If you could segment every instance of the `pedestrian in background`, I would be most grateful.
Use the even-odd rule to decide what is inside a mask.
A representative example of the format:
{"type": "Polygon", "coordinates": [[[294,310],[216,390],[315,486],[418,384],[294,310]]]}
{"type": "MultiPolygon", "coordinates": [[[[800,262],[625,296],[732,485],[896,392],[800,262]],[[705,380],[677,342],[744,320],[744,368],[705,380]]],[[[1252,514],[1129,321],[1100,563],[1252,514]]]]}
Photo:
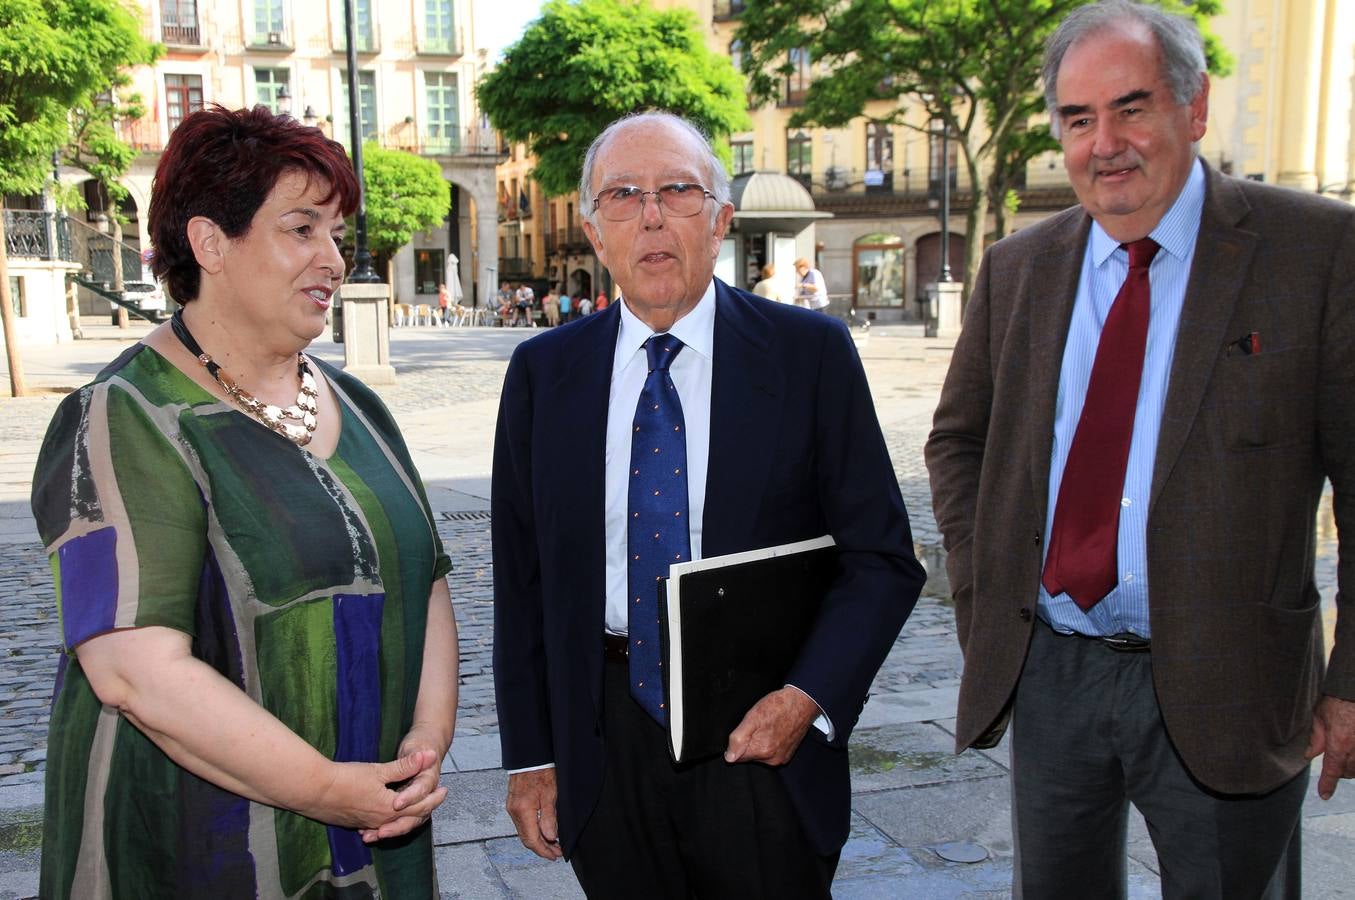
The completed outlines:
{"type": "Polygon", "coordinates": [[[562,322],[567,322],[571,320],[572,316],[572,299],[568,293],[561,293],[559,300],[560,317],[562,322]]]}
{"type": "Polygon", "coordinates": [[[802,257],[793,262],[798,276],[795,298],[796,305],[811,309],[822,309],[830,305],[825,280],[820,270],[812,266],[809,260],[802,257]]]}
{"type": "Polygon", "coordinates": [[[40,896],[164,898],[318,895],[431,896],[437,883],[429,818],[445,796],[438,773],[454,732],[458,651],[444,554],[418,473],[389,411],[363,383],[304,352],[325,330],[326,313],[343,275],[344,220],[358,206],[359,185],[343,148],[319,131],[261,107],[233,112],[216,105],[188,116],[176,127],[157,165],[149,213],[155,272],[183,307],[61,404],[46,435],[33,480],[32,509],[56,579],[64,635],[48,737],[40,896]]]}
{"type": "Polygon", "coordinates": [[[593,310],[593,306],[592,302],[587,295],[583,295],[579,301],[579,307],[578,311],[580,318],[591,314],[593,310]]]}
{"type": "Polygon", "coordinates": [[[1355,776],[1355,649],[1349,536],[1355,522],[1355,210],[1345,203],[1218,174],[1196,155],[1207,125],[1209,85],[1202,39],[1192,19],[1124,0],[1110,0],[1072,11],[1046,44],[1045,101],[1079,205],[996,243],[983,257],[925,451],[965,660],[956,727],[957,749],[995,746],[1010,722],[1015,893],[1029,897],[1125,897],[1127,810],[1133,802],[1146,818],[1166,897],[1300,897],[1300,814],[1312,756],[1324,754],[1318,794],[1330,798],[1339,778],[1355,776]],[[1339,546],[1335,647],[1325,669],[1319,594],[1314,582],[1314,516],[1329,477],[1339,546]]]}
{"type": "Polygon", "coordinates": [[[775,267],[771,262],[761,268],[761,278],[754,286],[752,292],[756,295],[778,302],[785,302],[774,281],[775,267]]]}
{"type": "Polygon", "coordinates": [[[552,289],[542,298],[542,307],[548,327],[554,327],[560,324],[560,299],[558,294],[552,289]]]}
{"type": "Polygon", "coordinates": [[[600,312],[606,309],[609,304],[609,299],[606,292],[599,292],[595,306],[595,312],[600,312]]]}
{"type": "Polygon", "coordinates": [[[438,291],[439,325],[449,325],[450,303],[449,293],[447,285],[445,283],[439,284],[438,291]]]}

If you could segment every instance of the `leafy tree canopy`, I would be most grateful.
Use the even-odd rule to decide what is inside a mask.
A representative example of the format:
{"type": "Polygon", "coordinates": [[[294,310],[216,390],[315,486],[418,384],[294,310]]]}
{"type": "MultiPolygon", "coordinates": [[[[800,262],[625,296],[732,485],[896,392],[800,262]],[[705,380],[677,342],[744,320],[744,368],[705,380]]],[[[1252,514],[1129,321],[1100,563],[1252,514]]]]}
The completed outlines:
{"type": "Polygon", "coordinates": [[[415,232],[439,225],[447,215],[450,207],[450,185],[443,177],[439,165],[433,160],[402,151],[383,148],[373,143],[363,145],[364,179],[369,246],[374,255],[388,257],[409,243],[415,232]]]}
{"type": "MultiPolygon", "coordinates": [[[[1029,117],[1043,109],[1039,74],[1044,42],[1068,12],[1090,0],[756,0],[744,7],[738,32],[753,98],[764,101],[777,99],[784,79],[795,71],[790,52],[806,50],[817,68],[803,106],[792,118],[792,125],[843,126],[863,114],[877,121],[925,129],[929,120],[943,121],[961,149],[961,165],[967,169],[971,184],[986,186],[973,196],[968,211],[965,282],[972,285],[982,250],[986,210],[1006,202],[1012,174],[1036,154],[1055,147],[1043,125],[1024,133],[1029,117]],[[925,110],[925,115],[909,114],[909,105],[925,110]]],[[[1202,26],[1221,9],[1219,0],[1159,0],[1160,7],[1190,13],[1202,26]]],[[[1211,72],[1226,75],[1231,63],[1215,36],[1206,32],[1206,56],[1211,72]]]]}
{"type": "MultiPolygon", "coordinates": [[[[71,111],[77,107],[92,108],[95,97],[119,84],[119,69],[153,62],[160,50],[142,37],[139,11],[121,0],[0,0],[0,191],[30,193],[39,191],[51,170],[51,154],[67,143],[71,136],[71,111]]],[[[112,149],[104,138],[98,138],[106,150],[112,149]]]]}
{"type": "Polygon", "coordinates": [[[727,134],[748,127],[744,81],[726,57],[708,51],[694,15],[686,9],[656,10],[632,0],[550,0],[497,68],[481,81],[477,98],[493,124],[509,141],[524,142],[537,161],[533,175],[547,196],[558,196],[576,189],[587,145],[612,121],[631,112],[662,108],[687,117],[710,134],[722,159],[729,161],[727,134]]]}

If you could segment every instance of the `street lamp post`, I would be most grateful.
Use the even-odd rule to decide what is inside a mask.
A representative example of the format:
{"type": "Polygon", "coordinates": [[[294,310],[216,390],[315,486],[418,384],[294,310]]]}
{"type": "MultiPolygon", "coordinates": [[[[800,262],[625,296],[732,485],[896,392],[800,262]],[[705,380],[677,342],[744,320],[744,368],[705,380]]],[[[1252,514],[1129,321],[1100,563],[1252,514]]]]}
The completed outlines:
{"type": "Polygon", "coordinates": [[[362,143],[360,124],[360,99],[358,93],[358,79],[353,0],[344,0],[347,70],[347,88],[349,101],[350,135],[350,150],[359,187],[359,202],[355,220],[355,242],[354,269],[348,279],[350,283],[379,283],[381,279],[371,265],[371,255],[367,246],[367,230],[362,143]]]}
{"type": "Polygon", "coordinates": [[[940,247],[941,260],[938,283],[948,283],[953,281],[949,260],[949,224],[950,202],[949,139],[949,127],[948,120],[942,120],[941,166],[940,247]]]}

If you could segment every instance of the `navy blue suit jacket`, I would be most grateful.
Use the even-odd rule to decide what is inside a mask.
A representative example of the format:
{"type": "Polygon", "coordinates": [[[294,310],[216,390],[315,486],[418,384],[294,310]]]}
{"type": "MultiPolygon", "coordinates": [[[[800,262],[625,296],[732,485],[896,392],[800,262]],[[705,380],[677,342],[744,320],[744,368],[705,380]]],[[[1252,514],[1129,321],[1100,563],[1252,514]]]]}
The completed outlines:
{"type": "MultiPolygon", "coordinates": [[[[851,798],[845,745],[863,707],[872,680],[915,602],[925,576],[913,553],[910,528],[858,355],[846,327],[827,316],[763,300],[717,281],[709,461],[703,527],[703,555],[713,556],[832,534],[840,548],[843,571],[826,596],[818,620],[788,679],[818,701],[836,728],[832,743],[812,727],[791,762],[780,770],[809,838],[821,854],[836,852],[847,838],[851,798]]],[[[617,305],[520,344],[507,369],[496,436],[492,495],[495,601],[494,670],[504,767],[510,770],[555,762],[559,794],[557,808],[562,846],[568,856],[596,802],[603,778],[604,464],[609,392],[620,312],[617,305]]]]}

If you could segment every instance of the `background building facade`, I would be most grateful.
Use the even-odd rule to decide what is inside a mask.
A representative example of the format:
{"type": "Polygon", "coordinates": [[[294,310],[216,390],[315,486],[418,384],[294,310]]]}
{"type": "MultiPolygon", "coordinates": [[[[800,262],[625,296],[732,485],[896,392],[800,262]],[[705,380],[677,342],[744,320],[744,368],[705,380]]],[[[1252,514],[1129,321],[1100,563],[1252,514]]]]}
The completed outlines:
{"type": "MultiPolygon", "coordinates": [[[[380,275],[391,280],[396,303],[437,303],[437,286],[447,278],[449,260],[455,256],[464,299],[469,304],[497,269],[495,166],[501,158],[496,136],[480,119],[473,88],[486,63],[476,48],[470,0],[352,0],[355,18],[361,139],[435,159],[453,190],[447,217],[441,226],[417,233],[380,275]]],[[[130,194],[122,206],[125,280],[140,278],[139,251],[149,246],[145,222],[155,168],[171,133],[186,115],[215,102],[231,109],[262,104],[319,127],[336,140],[351,148],[343,0],[141,0],[145,36],[167,48],[157,64],[132,70],[129,90],[140,94],[147,114],[118,123],[122,138],[141,152],[121,181],[130,194]]],[[[88,210],[70,215],[69,265],[90,273],[104,268],[89,244],[97,246],[108,221],[107,200],[84,171],[62,168],[62,181],[83,186],[88,210]]],[[[18,291],[32,328],[21,323],[23,341],[41,343],[70,338],[61,298],[35,276],[18,291]]],[[[81,305],[86,311],[107,310],[107,303],[82,290],[81,305]]],[[[43,207],[42,198],[6,198],[6,206],[43,207]]],[[[37,261],[54,270],[62,261],[37,261]]]]}
{"type": "MultiPolygon", "coordinates": [[[[790,127],[790,118],[801,105],[817,71],[807,54],[792,55],[793,73],[785,78],[779,101],[750,109],[751,129],[731,136],[733,177],[775,172],[801,183],[822,216],[814,225],[810,253],[824,273],[838,310],[849,306],[877,321],[916,320],[927,283],[936,281],[941,265],[940,186],[945,153],[951,189],[949,258],[956,278],[963,270],[965,220],[973,189],[959,161],[957,143],[943,140],[920,106],[905,106],[904,125],[882,125],[870,120],[894,111],[882,100],[845,128],[790,127]]],[[[1355,171],[1355,4],[1345,0],[1231,0],[1212,26],[1236,61],[1232,75],[1212,81],[1209,131],[1198,149],[1209,164],[1232,174],[1350,199],[1355,171]]],[[[514,258],[513,279],[546,279],[575,293],[580,273],[596,273],[596,264],[578,227],[577,196],[544,201],[530,179],[531,160],[520,146],[499,172],[501,254],[514,258]]],[[[1076,203],[1058,151],[1033,158],[1017,186],[1021,204],[1013,220],[1016,229],[1076,203]]],[[[711,49],[739,63],[741,49],[735,35],[745,0],[649,0],[660,8],[682,7],[695,11],[711,49]]],[[[777,232],[744,227],[738,218],[732,236],[739,265],[720,270],[745,288],[751,285],[757,264],[776,260],[777,232]]]]}

